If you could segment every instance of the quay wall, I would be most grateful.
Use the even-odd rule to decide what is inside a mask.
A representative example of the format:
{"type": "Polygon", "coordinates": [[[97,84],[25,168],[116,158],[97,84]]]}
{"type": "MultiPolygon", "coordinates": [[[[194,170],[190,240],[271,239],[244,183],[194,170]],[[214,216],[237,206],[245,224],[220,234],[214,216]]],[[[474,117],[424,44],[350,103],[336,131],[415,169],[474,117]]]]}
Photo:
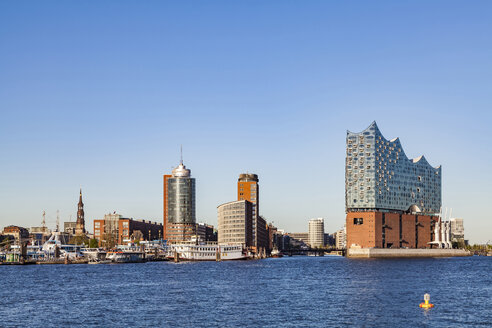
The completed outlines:
{"type": "Polygon", "coordinates": [[[458,249],[389,249],[367,248],[349,248],[347,251],[347,257],[352,258],[397,258],[414,257],[412,258],[421,257],[459,257],[470,256],[473,254],[469,251],[458,249]]]}

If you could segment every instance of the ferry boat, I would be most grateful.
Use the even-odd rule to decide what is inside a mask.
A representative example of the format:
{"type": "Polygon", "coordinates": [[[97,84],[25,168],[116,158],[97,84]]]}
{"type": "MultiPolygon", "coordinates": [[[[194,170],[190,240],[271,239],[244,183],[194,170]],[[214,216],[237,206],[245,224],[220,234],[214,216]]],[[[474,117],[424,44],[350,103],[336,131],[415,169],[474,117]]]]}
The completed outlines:
{"type": "Polygon", "coordinates": [[[105,260],[107,252],[104,249],[100,248],[83,248],[82,247],[81,252],[89,261],[94,260],[105,260]]]}
{"type": "Polygon", "coordinates": [[[217,261],[240,260],[246,259],[246,255],[241,244],[222,245],[201,243],[202,244],[188,243],[183,243],[179,244],[172,244],[168,246],[168,259],[177,259],[185,261],[217,261]]]}
{"type": "Polygon", "coordinates": [[[115,251],[108,251],[106,255],[106,259],[109,260],[114,263],[135,263],[144,262],[145,259],[144,252],[132,251],[117,250],[115,251]]]}

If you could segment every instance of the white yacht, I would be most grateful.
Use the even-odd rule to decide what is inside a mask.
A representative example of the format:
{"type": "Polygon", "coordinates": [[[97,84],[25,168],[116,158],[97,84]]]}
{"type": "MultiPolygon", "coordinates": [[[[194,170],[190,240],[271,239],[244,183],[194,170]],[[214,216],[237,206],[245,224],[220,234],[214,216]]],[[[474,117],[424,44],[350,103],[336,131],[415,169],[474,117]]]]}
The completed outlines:
{"type": "Polygon", "coordinates": [[[74,259],[79,258],[84,256],[80,250],[85,246],[79,245],[66,244],[66,236],[63,234],[58,232],[54,232],[46,242],[42,245],[42,250],[46,255],[48,257],[52,257],[56,255],[56,249],[58,248],[60,252],[59,255],[61,257],[67,257],[70,259],[74,259]]]}

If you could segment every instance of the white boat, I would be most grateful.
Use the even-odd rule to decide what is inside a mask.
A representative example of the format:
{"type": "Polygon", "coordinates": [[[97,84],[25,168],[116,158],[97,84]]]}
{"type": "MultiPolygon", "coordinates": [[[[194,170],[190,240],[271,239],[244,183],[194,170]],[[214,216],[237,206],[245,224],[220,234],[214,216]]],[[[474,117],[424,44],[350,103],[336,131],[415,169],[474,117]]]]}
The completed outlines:
{"type": "Polygon", "coordinates": [[[106,253],[107,253],[104,249],[100,248],[83,248],[82,247],[81,252],[84,256],[90,260],[104,260],[106,257],[106,253]]]}
{"type": "Polygon", "coordinates": [[[181,244],[173,244],[168,246],[168,258],[173,259],[177,259],[185,261],[216,261],[239,260],[246,259],[246,255],[241,244],[226,245],[208,244],[204,243],[200,244],[190,243],[183,243],[181,244]]]}
{"type": "Polygon", "coordinates": [[[134,263],[143,262],[145,259],[144,254],[143,252],[131,251],[126,251],[119,250],[115,251],[111,251],[107,252],[106,257],[107,260],[109,260],[114,263],[134,263]]]}
{"type": "Polygon", "coordinates": [[[84,256],[81,251],[84,245],[79,245],[65,244],[63,240],[65,236],[58,232],[54,232],[48,240],[44,243],[41,250],[45,253],[48,258],[56,255],[57,248],[59,251],[59,257],[66,257],[71,260],[79,258],[84,256]]]}
{"type": "Polygon", "coordinates": [[[273,258],[279,258],[283,257],[282,253],[276,248],[274,248],[271,252],[270,256],[273,258]]]}
{"type": "Polygon", "coordinates": [[[104,260],[96,259],[93,259],[89,260],[88,264],[107,264],[114,263],[110,260],[104,260]]]}

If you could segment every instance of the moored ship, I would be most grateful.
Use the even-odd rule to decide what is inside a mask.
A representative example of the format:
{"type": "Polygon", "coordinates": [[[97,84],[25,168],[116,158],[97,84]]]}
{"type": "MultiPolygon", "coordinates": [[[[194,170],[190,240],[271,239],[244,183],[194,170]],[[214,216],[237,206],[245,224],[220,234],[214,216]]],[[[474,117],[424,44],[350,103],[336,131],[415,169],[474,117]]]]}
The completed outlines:
{"type": "Polygon", "coordinates": [[[246,255],[241,244],[223,245],[209,244],[181,243],[183,244],[173,244],[168,246],[168,258],[173,259],[177,259],[187,261],[217,261],[240,260],[246,259],[246,255]]]}
{"type": "Polygon", "coordinates": [[[114,263],[135,263],[144,262],[145,259],[144,252],[132,251],[127,251],[117,250],[115,251],[111,251],[107,252],[106,257],[107,260],[109,260],[114,263]]]}

